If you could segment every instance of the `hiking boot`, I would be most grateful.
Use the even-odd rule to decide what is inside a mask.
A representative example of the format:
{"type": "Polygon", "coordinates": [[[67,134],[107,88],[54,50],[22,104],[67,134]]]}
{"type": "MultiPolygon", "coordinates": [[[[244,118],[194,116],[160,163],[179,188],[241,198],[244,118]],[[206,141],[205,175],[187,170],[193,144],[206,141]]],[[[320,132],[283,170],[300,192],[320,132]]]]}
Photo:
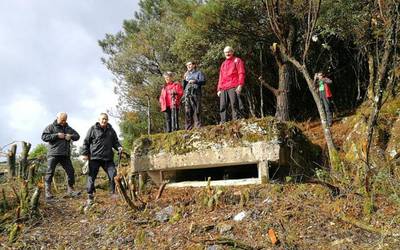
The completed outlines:
{"type": "Polygon", "coordinates": [[[72,186],[68,186],[67,189],[67,195],[71,197],[76,197],[80,195],[82,193],[79,191],[74,191],[74,188],[72,186]]]}
{"type": "Polygon", "coordinates": [[[94,199],[93,195],[88,194],[90,195],[89,196],[85,203],[84,207],[83,208],[83,212],[86,213],[88,212],[90,208],[94,205],[94,199]]]}
{"type": "Polygon", "coordinates": [[[93,205],[94,201],[94,199],[88,198],[86,201],[86,207],[91,207],[93,205]]]}
{"type": "Polygon", "coordinates": [[[45,198],[46,200],[50,200],[54,198],[54,197],[51,192],[51,184],[45,183],[45,198]]]}

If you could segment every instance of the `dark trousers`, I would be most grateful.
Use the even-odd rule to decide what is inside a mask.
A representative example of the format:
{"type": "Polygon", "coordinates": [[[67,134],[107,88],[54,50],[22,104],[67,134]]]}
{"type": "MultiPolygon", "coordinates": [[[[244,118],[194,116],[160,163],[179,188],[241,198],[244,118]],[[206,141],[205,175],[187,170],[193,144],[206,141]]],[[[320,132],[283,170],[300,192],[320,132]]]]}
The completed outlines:
{"type": "Polygon", "coordinates": [[[226,90],[221,92],[220,97],[220,111],[221,123],[223,123],[227,121],[227,115],[228,107],[230,104],[231,110],[232,120],[236,120],[240,118],[240,110],[243,109],[243,105],[240,99],[240,95],[236,94],[235,88],[230,88],[232,89],[226,90]]]}
{"type": "Polygon", "coordinates": [[[331,126],[332,124],[332,117],[331,106],[329,98],[326,97],[325,92],[320,91],[319,93],[320,99],[323,104],[324,109],[327,120],[328,125],[331,126]]]}
{"type": "Polygon", "coordinates": [[[179,109],[177,108],[167,108],[165,112],[164,110],[165,122],[165,131],[168,132],[175,131],[179,130],[179,123],[178,119],[179,109]]]}
{"type": "Polygon", "coordinates": [[[68,186],[73,187],[75,180],[74,169],[71,160],[69,156],[49,156],[48,159],[48,165],[45,176],[45,181],[48,186],[51,186],[52,179],[54,175],[57,164],[61,165],[65,171],[67,175],[67,178],[68,186]]]}
{"type": "Polygon", "coordinates": [[[97,177],[100,168],[101,166],[108,176],[110,188],[110,192],[114,193],[115,191],[115,185],[114,178],[116,175],[116,170],[115,165],[113,161],[95,160],[90,160],[89,163],[89,171],[87,179],[87,191],[89,195],[92,195],[95,190],[95,181],[97,177]]]}
{"type": "Polygon", "coordinates": [[[201,106],[201,93],[202,92],[198,91],[190,95],[187,95],[185,99],[185,129],[188,130],[192,129],[194,127],[198,128],[201,127],[201,120],[200,116],[201,106]]]}

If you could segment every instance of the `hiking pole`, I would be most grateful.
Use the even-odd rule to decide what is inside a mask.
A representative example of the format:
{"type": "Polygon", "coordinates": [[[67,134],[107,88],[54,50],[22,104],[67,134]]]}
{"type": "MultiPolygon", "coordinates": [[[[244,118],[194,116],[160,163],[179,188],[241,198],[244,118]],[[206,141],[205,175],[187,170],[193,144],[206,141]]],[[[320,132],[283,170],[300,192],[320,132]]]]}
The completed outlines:
{"type": "Polygon", "coordinates": [[[172,118],[171,119],[172,131],[176,131],[177,129],[177,121],[176,117],[177,119],[176,104],[176,95],[177,95],[175,91],[173,91],[172,96],[172,107],[171,114],[172,118]]]}

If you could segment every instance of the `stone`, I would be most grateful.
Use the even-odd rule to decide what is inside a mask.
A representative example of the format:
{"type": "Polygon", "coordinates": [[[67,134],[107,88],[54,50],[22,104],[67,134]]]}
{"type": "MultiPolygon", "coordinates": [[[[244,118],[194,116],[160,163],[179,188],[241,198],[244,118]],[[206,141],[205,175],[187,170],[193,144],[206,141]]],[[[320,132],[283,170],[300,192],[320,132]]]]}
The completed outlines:
{"type": "Polygon", "coordinates": [[[171,206],[169,206],[156,213],[155,218],[157,221],[162,222],[167,222],[172,215],[173,213],[173,207],[171,206]]]}
{"type": "Polygon", "coordinates": [[[220,234],[224,234],[231,231],[233,228],[233,226],[229,224],[223,223],[219,223],[217,226],[218,229],[220,234]]]}

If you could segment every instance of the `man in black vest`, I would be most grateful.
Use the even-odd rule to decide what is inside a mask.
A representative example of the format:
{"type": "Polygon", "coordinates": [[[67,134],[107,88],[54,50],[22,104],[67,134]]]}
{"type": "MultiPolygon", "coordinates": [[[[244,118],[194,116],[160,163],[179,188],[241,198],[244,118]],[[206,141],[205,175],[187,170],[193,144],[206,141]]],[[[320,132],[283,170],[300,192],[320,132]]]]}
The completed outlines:
{"type": "Polygon", "coordinates": [[[67,180],[68,184],[67,189],[67,193],[72,196],[75,196],[81,194],[78,192],[74,192],[73,187],[75,182],[74,169],[70,158],[71,148],[72,141],[77,141],[80,137],[78,133],[68,125],[67,120],[68,117],[66,112],[59,112],[57,116],[56,120],[45,128],[41,136],[42,140],[48,143],[48,152],[47,154],[48,166],[45,177],[45,196],[48,201],[53,198],[51,191],[51,184],[57,164],[59,164],[63,167],[67,174],[67,180]]]}

